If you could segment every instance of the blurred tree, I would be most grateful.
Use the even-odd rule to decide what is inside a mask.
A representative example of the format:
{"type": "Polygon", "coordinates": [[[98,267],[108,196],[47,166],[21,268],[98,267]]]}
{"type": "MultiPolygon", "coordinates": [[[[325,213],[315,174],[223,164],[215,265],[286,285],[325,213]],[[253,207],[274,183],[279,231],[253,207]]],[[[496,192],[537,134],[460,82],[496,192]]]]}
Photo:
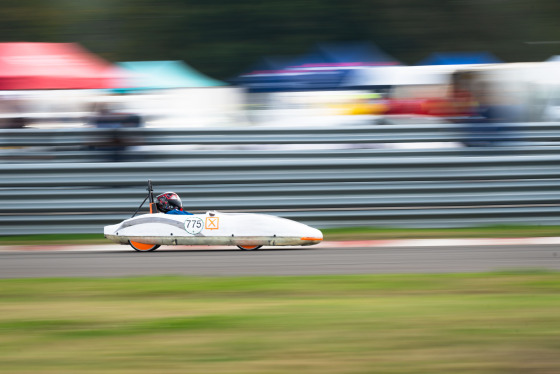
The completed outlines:
{"type": "Polygon", "coordinates": [[[2,15],[2,22],[0,22],[0,41],[8,42],[11,41],[47,41],[55,39],[58,34],[56,10],[49,4],[41,0],[3,0],[0,6],[0,10],[2,15]]]}
{"type": "Polygon", "coordinates": [[[3,0],[0,6],[2,17],[0,28],[1,41],[31,41],[76,42],[112,61],[137,60],[183,60],[207,74],[222,79],[234,76],[263,55],[297,55],[306,52],[314,43],[328,41],[352,41],[369,40],[405,63],[414,64],[433,52],[487,50],[507,61],[539,61],[558,53],[559,26],[556,19],[560,12],[560,2],[555,0],[394,0],[270,0],[265,2],[258,0],[95,0],[3,0]]]}

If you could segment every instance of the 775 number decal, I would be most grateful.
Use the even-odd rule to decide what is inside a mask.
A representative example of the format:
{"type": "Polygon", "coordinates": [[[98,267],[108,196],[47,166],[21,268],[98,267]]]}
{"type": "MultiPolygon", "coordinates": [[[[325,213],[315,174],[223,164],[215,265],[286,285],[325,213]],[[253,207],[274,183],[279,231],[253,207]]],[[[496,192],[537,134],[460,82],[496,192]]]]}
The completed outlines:
{"type": "Polygon", "coordinates": [[[195,235],[201,232],[204,227],[204,223],[202,219],[198,217],[192,217],[194,218],[189,218],[185,221],[184,226],[185,224],[185,229],[189,234],[194,235],[195,235]]]}

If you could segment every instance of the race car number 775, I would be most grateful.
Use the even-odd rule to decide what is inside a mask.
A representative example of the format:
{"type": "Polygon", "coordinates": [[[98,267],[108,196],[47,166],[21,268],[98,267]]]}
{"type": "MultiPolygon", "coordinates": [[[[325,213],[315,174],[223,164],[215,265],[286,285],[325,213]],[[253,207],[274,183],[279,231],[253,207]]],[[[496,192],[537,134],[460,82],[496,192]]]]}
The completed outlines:
{"type": "Polygon", "coordinates": [[[193,235],[201,232],[204,226],[202,219],[198,217],[194,217],[186,220],[184,226],[185,224],[185,229],[188,233],[193,235]]]}

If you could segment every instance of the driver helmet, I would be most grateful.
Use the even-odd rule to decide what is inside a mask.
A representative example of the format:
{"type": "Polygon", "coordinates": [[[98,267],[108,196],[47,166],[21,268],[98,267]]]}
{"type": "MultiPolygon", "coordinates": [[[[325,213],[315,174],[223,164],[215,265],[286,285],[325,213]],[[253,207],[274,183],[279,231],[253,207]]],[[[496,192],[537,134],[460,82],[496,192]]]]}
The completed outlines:
{"type": "Polygon", "coordinates": [[[166,192],[159,195],[155,198],[156,206],[159,211],[165,213],[175,209],[183,211],[183,209],[181,200],[177,194],[173,192],[166,192]]]}

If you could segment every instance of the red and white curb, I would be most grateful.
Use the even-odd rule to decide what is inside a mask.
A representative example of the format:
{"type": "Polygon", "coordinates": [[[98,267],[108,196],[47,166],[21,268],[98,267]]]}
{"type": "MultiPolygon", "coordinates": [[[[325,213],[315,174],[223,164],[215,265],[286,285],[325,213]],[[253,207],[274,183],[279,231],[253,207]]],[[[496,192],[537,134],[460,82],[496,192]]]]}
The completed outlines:
{"type": "MultiPolygon", "coordinates": [[[[284,249],[319,248],[344,248],[369,247],[373,248],[378,247],[427,247],[450,246],[483,246],[506,245],[555,245],[560,244],[560,237],[533,237],[529,238],[491,238],[427,239],[407,239],[385,240],[330,241],[326,241],[311,247],[274,247],[284,249]]],[[[0,246],[0,251],[45,252],[59,251],[70,252],[99,252],[124,251],[133,250],[129,245],[107,244],[105,245],[10,245],[0,246]]],[[[237,247],[219,246],[163,246],[161,250],[223,250],[232,249],[237,250],[237,247]]]]}

